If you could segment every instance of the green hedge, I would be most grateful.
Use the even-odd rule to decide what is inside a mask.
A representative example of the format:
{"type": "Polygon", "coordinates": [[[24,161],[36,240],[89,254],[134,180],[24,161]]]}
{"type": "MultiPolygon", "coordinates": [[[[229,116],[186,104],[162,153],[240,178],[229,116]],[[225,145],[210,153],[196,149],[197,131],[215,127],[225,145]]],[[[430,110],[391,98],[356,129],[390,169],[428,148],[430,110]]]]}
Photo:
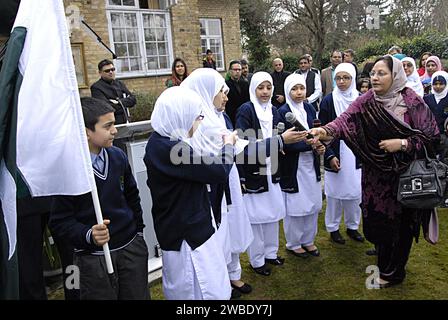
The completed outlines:
{"type": "Polygon", "coordinates": [[[147,120],[151,119],[151,115],[154,108],[155,103],[159,95],[155,93],[151,92],[133,92],[137,100],[137,105],[132,108],[130,108],[131,120],[133,122],[147,120]]]}

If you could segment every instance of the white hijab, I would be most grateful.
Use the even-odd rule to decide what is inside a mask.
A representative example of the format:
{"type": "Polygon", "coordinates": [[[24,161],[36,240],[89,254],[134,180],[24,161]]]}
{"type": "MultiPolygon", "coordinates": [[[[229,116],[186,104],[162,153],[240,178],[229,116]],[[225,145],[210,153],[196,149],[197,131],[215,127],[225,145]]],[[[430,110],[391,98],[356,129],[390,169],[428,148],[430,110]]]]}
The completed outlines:
{"type": "Polygon", "coordinates": [[[359,96],[359,93],[356,88],[356,71],[354,66],[350,63],[341,63],[336,67],[335,72],[335,77],[340,72],[346,72],[352,77],[352,81],[350,87],[345,91],[340,90],[336,85],[333,91],[333,100],[335,111],[337,116],[339,116],[344,112],[345,112],[352,102],[356,100],[359,96]]]}
{"type": "Polygon", "coordinates": [[[181,140],[191,145],[188,133],[192,127],[195,120],[202,113],[202,102],[200,97],[193,91],[187,88],[175,86],[167,89],[160,95],[155,104],[154,110],[151,117],[151,124],[154,130],[162,136],[171,138],[174,141],[181,140]]]}
{"type": "Polygon", "coordinates": [[[447,96],[448,92],[448,73],[444,71],[439,71],[434,73],[431,80],[431,84],[435,83],[434,82],[435,78],[440,77],[444,77],[447,84],[445,87],[445,89],[440,93],[435,92],[433,88],[432,90],[432,94],[433,92],[437,104],[443,99],[447,96]]]}
{"type": "Polygon", "coordinates": [[[414,59],[410,57],[406,57],[401,60],[403,62],[408,62],[412,63],[414,69],[413,73],[409,76],[407,78],[407,82],[406,87],[408,87],[414,90],[420,97],[424,97],[424,89],[419,76],[415,61],[414,59]]]}
{"type": "Polygon", "coordinates": [[[299,103],[296,102],[291,98],[290,93],[292,88],[297,85],[302,85],[306,88],[306,81],[303,75],[299,74],[295,74],[293,73],[286,78],[284,86],[286,103],[289,105],[296,118],[305,128],[305,129],[309,130],[309,126],[307,120],[307,113],[305,109],[304,110],[304,105],[303,101],[299,103]]]}
{"type": "Polygon", "coordinates": [[[229,90],[224,79],[216,70],[209,68],[201,68],[194,70],[179,86],[188,88],[196,92],[201,97],[203,104],[203,112],[204,118],[193,136],[191,140],[194,150],[202,155],[208,156],[211,155],[218,155],[223,146],[222,136],[226,134],[230,133],[226,126],[225,120],[222,112],[217,111],[213,103],[215,96],[222,90],[225,92],[229,90]]]}
{"type": "Polygon", "coordinates": [[[272,137],[273,127],[273,119],[271,99],[274,91],[273,82],[272,78],[270,74],[265,72],[256,72],[252,77],[249,91],[250,95],[250,99],[254,106],[256,114],[260,123],[264,139],[272,137]],[[261,103],[256,96],[256,90],[259,85],[267,80],[272,86],[271,96],[268,102],[264,103],[261,103]]]}

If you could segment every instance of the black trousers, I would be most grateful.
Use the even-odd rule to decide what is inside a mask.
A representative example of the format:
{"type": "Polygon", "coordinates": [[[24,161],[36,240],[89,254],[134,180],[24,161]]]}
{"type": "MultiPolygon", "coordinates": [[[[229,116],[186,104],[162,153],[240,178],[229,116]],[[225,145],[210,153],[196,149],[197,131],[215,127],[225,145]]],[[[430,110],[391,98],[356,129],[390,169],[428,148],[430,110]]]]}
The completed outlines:
{"type": "Polygon", "coordinates": [[[150,299],[148,284],[148,251],[146,243],[143,236],[138,235],[126,247],[111,253],[112,262],[114,269],[114,277],[108,276],[106,263],[103,255],[94,255],[82,253],[75,253],[74,258],[74,264],[78,266],[80,274],[80,296],[81,300],[146,300],[150,299]]]}
{"type": "Polygon", "coordinates": [[[394,283],[400,283],[406,278],[406,272],[405,268],[408,260],[414,236],[414,229],[411,215],[404,211],[399,230],[398,238],[392,243],[381,243],[376,245],[378,256],[378,265],[381,279],[394,283]]]}

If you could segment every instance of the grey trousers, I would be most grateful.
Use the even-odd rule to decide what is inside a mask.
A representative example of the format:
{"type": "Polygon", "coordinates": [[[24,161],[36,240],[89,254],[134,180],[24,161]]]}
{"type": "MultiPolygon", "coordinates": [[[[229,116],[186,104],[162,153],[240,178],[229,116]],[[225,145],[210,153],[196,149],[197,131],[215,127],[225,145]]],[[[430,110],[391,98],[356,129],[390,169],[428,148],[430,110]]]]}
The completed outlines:
{"type": "Polygon", "coordinates": [[[117,251],[111,252],[112,263],[114,268],[114,277],[108,275],[104,256],[79,253],[75,253],[74,258],[74,264],[78,266],[80,274],[80,296],[81,300],[148,300],[150,297],[148,286],[148,251],[146,243],[144,239],[141,235],[137,235],[127,246],[117,251]]]}

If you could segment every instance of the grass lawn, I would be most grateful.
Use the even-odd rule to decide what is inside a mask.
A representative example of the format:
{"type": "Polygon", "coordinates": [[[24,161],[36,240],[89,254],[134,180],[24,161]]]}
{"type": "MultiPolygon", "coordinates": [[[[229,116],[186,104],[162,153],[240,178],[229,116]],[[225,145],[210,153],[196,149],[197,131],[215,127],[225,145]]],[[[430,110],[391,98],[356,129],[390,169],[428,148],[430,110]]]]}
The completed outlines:
{"type": "MultiPolygon", "coordinates": [[[[353,300],[373,300],[448,299],[448,209],[439,209],[439,243],[435,246],[428,243],[421,237],[418,245],[414,242],[407,268],[407,277],[403,284],[390,288],[377,290],[373,289],[366,289],[365,283],[368,276],[365,269],[370,265],[376,265],[376,257],[370,257],[365,254],[366,250],[373,247],[368,242],[358,243],[348,238],[345,233],[345,227],[341,227],[341,233],[346,239],[346,245],[338,245],[331,242],[324,226],[324,213],[319,215],[319,229],[316,240],[316,244],[321,252],[321,256],[304,259],[296,257],[286,252],[284,234],[281,226],[279,255],[286,258],[285,265],[278,267],[274,267],[271,276],[267,277],[256,274],[251,270],[246,253],[240,256],[243,270],[242,279],[252,285],[254,289],[252,293],[241,298],[247,300],[353,300]]],[[[151,295],[153,300],[164,300],[162,287],[160,282],[151,286],[151,295]]]]}

